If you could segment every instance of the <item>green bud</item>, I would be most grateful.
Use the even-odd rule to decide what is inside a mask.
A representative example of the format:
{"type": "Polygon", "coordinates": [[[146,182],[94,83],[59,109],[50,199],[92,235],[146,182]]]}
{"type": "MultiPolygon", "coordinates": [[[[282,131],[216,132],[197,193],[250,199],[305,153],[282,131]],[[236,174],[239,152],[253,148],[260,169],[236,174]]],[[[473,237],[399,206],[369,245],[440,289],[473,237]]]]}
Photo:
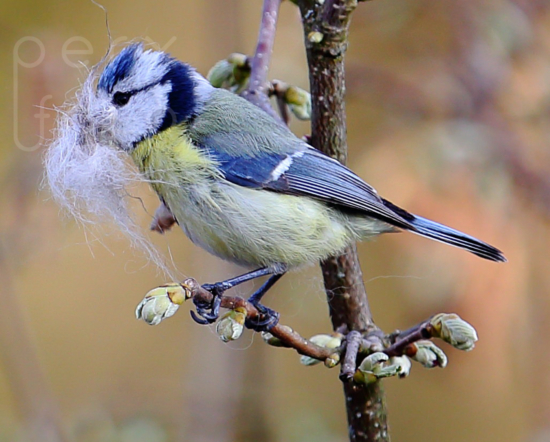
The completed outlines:
{"type": "Polygon", "coordinates": [[[288,105],[293,114],[300,120],[310,120],[312,110],[311,97],[310,93],[296,86],[289,86],[285,94],[285,101],[288,105]]]}
{"type": "Polygon", "coordinates": [[[230,82],[233,75],[233,65],[227,60],[220,60],[211,68],[207,74],[206,78],[214,87],[219,88],[223,88],[226,84],[230,82]]]}
{"type": "Polygon", "coordinates": [[[322,361],[309,356],[302,355],[300,358],[300,363],[305,366],[312,366],[318,364],[322,361]]]}
{"type": "MultiPolygon", "coordinates": [[[[324,348],[333,349],[338,348],[342,342],[343,336],[339,334],[332,335],[324,334],[319,334],[310,338],[309,341],[314,344],[324,348]]],[[[300,363],[303,365],[310,366],[318,364],[323,361],[307,356],[300,356],[300,363]]]]}
{"type": "Polygon", "coordinates": [[[389,357],[385,354],[381,352],[377,352],[371,354],[363,359],[355,374],[353,379],[357,383],[369,384],[374,382],[378,380],[379,376],[378,375],[383,367],[384,363],[389,360],[389,357]]]}
{"type": "Polygon", "coordinates": [[[282,347],[283,345],[282,341],[278,338],[268,332],[262,331],[260,334],[263,340],[269,345],[276,347],[282,347]]]}
{"type": "Polygon", "coordinates": [[[190,295],[188,291],[179,283],[170,283],[156,288],[149,291],[141,302],[137,306],[135,313],[137,319],[141,319],[150,325],[157,325],[165,319],[175,314],[179,307],[190,295]]]}
{"type": "Polygon", "coordinates": [[[248,66],[248,58],[245,54],[239,53],[233,53],[228,56],[227,61],[233,65],[240,68],[243,68],[248,66]]]}
{"type": "Polygon", "coordinates": [[[447,358],[444,352],[431,341],[427,340],[421,340],[407,346],[406,350],[406,354],[427,368],[439,367],[444,368],[447,364],[447,358]]]}
{"type": "Polygon", "coordinates": [[[375,352],[364,358],[354,375],[354,381],[358,383],[369,384],[381,378],[393,376],[398,376],[403,377],[407,376],[410,370],[410,363],[406,357],[395,357],[389,358],[385,353],[379,352],[375,352]]]}
{"type": "Polygon", "coordinates": [[[375,352],[365,357],[358,368],[360,370],[364,372],[373,372],[381,367],[383,363],[389,360],[389,357],[385,353],[379,352],[375,352]]]}
{"type": "Polygon", "coordinates": [[[227,59],[218,61],[209,71],[206,78],[214,87],[227,89],[233,92],[238,92],[242,90],[248,81],[250,74],[250,68],[247,55],[238,53],[232,53],[227,59]]]}
{"type": "Polygon", "coordinates": [[[336,348],[340,346],[342,342],[342,335],[337,335],[319,334],[311,337],[309,341],[318,346],[326,348],[336,348]]]}
{"type": "Polygon", "coordinates": [[[332,354],[326,359],[325,359],[324,363],[327,368],[333,368],[340,363],[340,361],[341,357],[339,353],[336,352],[332,354]]]}
{"type": "Polygon", "coordinates": [[[229,311],[220,318],[216,325],[216,332],[223,342],[227,342],[235,340],[241,336],[244,329],[244,324],[248,313],[244,307],[238,307],[235,309],[229,311]]]}
{"type": "Polygon", "coordinates": [[[475,346],[475,343],[478,339],[476,331],[470,324],[463,320],[457,314],[452,314],[440,313],[432,318],[430,322],[433,327],[435,332],[434,336],[443,340],[459,350],[468,351],[472,350],[475,346]]]}

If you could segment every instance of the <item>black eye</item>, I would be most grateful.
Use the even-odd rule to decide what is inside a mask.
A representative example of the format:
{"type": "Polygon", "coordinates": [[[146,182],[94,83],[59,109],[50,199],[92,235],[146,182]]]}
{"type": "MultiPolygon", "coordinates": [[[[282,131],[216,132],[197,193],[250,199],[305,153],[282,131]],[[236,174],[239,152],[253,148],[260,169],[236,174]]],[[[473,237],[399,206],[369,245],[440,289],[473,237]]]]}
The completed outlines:
{"type": "Polygon", "coordinates": [[[113,97],[113,103],[117,106],[122,106],[126,105],[129,101],[132,95],[132,93],[128,92],[116,92],[113,97]]]}

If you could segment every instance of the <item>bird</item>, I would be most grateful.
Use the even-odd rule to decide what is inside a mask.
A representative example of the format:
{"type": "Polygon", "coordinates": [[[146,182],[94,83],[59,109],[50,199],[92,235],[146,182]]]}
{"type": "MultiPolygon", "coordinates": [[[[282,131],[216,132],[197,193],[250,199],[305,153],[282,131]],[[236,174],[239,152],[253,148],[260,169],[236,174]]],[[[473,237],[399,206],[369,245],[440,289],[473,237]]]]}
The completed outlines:
{"type": "Polygon", "coordinates": [[[217,257],[254,270],[227,280],[202,286],[214,294],[213,303],[197,305],[193,318],[203,324],[213,323],[218,318],[221,297],[226,290],[249,280],[269,276],[265,283],[247,299],[262,313],[254,328],[267,331],[278,322],[278,313],[261,304],[262,297],[287,271],[337,255],[352,243],[387,232],[407,231],[466,250],[484,259],[499,262],[507,261],[500,250],[467,234],[409,212],[379,196],[375,189],[348,168],[310,145],[264,111],[236,94],[214,87],[192,67],[164,52],[145,48],[140,42],[127,46],[106,65],[97,82],[96,98],[110,113],[112,122],[103,135],[117,148],[129,154],[158,196],[165,211],[170,213],[191,241],[217,257]]]}

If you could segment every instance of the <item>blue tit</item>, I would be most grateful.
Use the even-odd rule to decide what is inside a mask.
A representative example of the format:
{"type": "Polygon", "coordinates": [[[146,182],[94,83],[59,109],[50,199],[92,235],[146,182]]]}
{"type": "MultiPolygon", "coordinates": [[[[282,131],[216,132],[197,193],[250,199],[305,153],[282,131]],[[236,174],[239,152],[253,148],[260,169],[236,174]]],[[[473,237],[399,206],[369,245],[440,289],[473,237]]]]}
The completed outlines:
{"type": "MultiPolygon", "coordinates": [[[[310,146],[259,108],[233,93],[213,87],[190,66],[162,52],[144,49],[140,43],[125,47],[105,68],[98,81],[96,97],[112,110],[112,124],[106,136],[115,145],[129,154],[141,172],[150,182],[162,202],[192,242],[224,260],[257,269],[232,279],[206,286],[215,296],[215,301],[228,288],[258,277],[271,275],[264,285],[248,299],[268,317],[262,325],[268,328],[276,322],[276,314],[259,303],[262,296],[286,271],[339,254],[347,246],[357,241],[384,233],[405,230],[461,248],[491,261],[505,261],[503,254],[497,249],[469,235],[410,213],[379,196],[375,190],[345,166],[310,146]]],[[[199,306],[200,322],[212,322],[218,315],[219,301],[210,306],[199,306]]]]}

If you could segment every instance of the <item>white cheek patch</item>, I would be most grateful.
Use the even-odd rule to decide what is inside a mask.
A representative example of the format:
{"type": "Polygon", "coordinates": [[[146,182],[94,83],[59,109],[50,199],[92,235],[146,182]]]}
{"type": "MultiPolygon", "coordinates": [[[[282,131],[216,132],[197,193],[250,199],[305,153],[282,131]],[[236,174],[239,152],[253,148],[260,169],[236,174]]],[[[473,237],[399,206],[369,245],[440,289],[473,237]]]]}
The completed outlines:
{"type": "Polygon", "coordinates": [[[108,100],[106,94],[96,95],[95,86],[98,76],[96,65],[90,72],[88,77],[72,103],[68,103],[58,113],[56,130],[45,155],[45,182],[49,187],[55,201],[79,222],[87,228],[106,223],[113,222],[121,229],[130,240],[133,247],[140,250],[163,271],[168,275],[172,273],[141,227],[136,222],[130,207],[131,196],[128,191],[138,183],[146,181],[129,163],[129,156],[115,145],[112,138],[115,131],[117,110],[108,100]]]}
{"type": "Polygon", "coordinates": [[[130,146],[134,143],[140,141],[144,135],[150,136],[161,125],[168,108],[168,95],[171,90],[171,84],[167,83],[153,86],[132,96],[128,104],[118,109],[119,115],[119,122],[113,130],[114,136],[123,146],[130,146]]]}

